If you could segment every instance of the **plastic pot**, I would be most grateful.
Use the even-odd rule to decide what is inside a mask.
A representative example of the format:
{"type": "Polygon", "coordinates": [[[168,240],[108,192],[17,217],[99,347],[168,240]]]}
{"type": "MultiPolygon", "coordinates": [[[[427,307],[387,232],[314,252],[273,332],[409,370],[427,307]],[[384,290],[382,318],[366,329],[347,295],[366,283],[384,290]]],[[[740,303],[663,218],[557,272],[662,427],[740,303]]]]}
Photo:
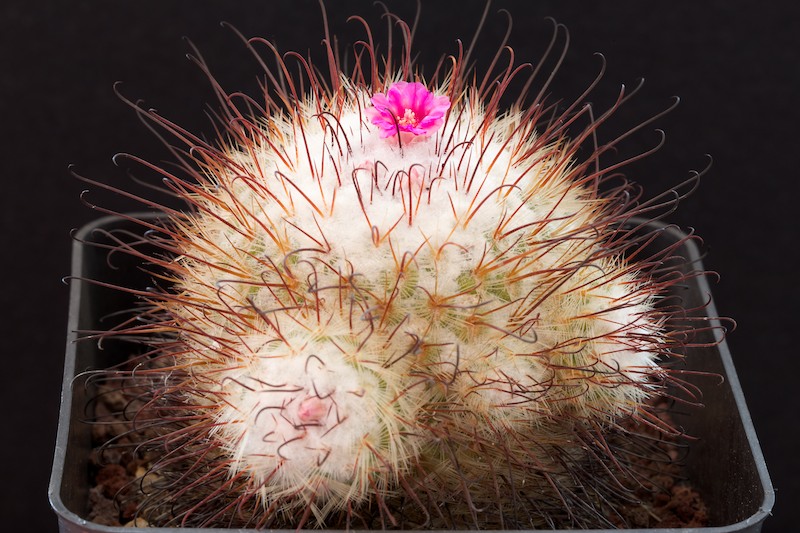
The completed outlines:
{"type": "MultiPolygon", "coordinates": [[[[106,317],[112,317],[114,312],[132,306],[131,297],[119,291],[81,280],[91,279],[114,285],[147,284],[146,275],[140,272],[134,259],[122,253],[108,255],[108,250],[85,242],[111,244],[106,232],[114,230],[138,232],[141,228],[123,217],[105,217],[84,227],[77,233],[72,255],[72,275],[66,355],[59,426],[49,493],[50,502],[58,516],[60,531],[66,533],[102,532],[133,533],[142,529],[99,525],[86,521],[88,494],[90,487],[88,462],[91,448],[91,427],[84,422],[91,393],[84,371],[106,367],[125,358],[125,347],[109,343],[100,350],[95,342],[78,342],[78,332],[109,328],[106,317]]],[[[704,408],[684,408],[673,414],[673,421],[698,440],[691,442],[686,461],[686,473],[692,484],[701,494],[710,512],[710,527],[680,531],[759,532],[774,504],[774,492],[727,345],[722,341],[711,347],[691,349],[686,358],[687,369],[724,376],[722,383],[703,381],[704,408]]],[[[708,301],[704,312],[713,317],[716,313],[707,281],[702,277],[693,277],[681,290],[680,296],[687,308],[699,308],[708,301]]],[[[698,250],[692,241],[686,241],[677,254],[686,259],[684,267],[691,270],[702,269],[698,250]]],[[[684,234],[674,228],[655,225],[663,229],[656,246],[667,246],[684,238],[684,234]]],[[[195,529],[151,528],[152,532],[233,531],[229,529],[195,529]]],[[[711,328],[705,340],[712,346],[716,328],[711,328]]],[[[632,531],[667,532],[675,529],[637,529],[632,531]]]]}

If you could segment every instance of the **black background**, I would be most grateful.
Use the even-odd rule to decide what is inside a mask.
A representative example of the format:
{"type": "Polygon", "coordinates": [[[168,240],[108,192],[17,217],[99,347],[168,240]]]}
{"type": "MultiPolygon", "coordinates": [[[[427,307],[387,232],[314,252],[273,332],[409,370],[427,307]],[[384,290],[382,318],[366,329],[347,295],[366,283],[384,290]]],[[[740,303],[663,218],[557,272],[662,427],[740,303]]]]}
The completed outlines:
{"type": "MultiPolygon", "coordinates": [[[[2,267],[0,361],[2,472],[0,515],[5,531],[55,532],[57,522],[48,507],[46,492],[56,428],[69,289],[59,280],[69,272],[70,230],[98,217],[77,198],[84,186],[68,174],[67,165],[73,162],[81,173],[108,183],[126,184],[124,171],[114,166],[110,157],[123,150],[158,162],[166,153],[113,92],[112,83],[122,81],[125,95],[142,99],[193,131],[212,132],[202,110],[213,97],[203,76],[183,55],[190,49],[181,37],[190,36],[227,87],[254,91],[257,68],[242,45],[219,21],[230,21],[245,34],[273,38],[283,50],[310,51],[321,59],[322,20],[315,0],[284,2],[232,0],[45,1],[4,3],[0,7],[0,123],[0,200],[2,267]]],[[[551,91],[566,98],[576,96],[596,74],[601,62],[592,53],[601,51],[609,61],[604,81],[592,99],[601,104],[643,76],[645,88],[619,113],[617,127],[625,128],[669,106],[673,95],[681,96],[681,105],[629,145],[631,151],[651,146],[659,139],[653,128],[665,129],[668,142],[657,155],[627,170],[651,196],[684,179],[690,170],[705,167],[707,152],[715,161],[699,189],[669,220],[695,229],[706,240],[706,267],[722,274],[713,289],[720,313],[735,318],[739,324],[729,343],[777,492],[775,515],[766,521],[765,532],[792,531],[791,510],[800,500],[797,429],[798,333],[797,215],[798,211],[798,76],[800,72],[800,10],[794,2],[716,1],[693,2],[510,0],[494,2],[478,59],[491,57],[505,29],[505,18],[496,11],[506,6],[514,17],[512,44],[519,61],[536,61],[551,35],[550,15],[570,28],[571,44],[565,65],[551,91]]],[[[484,2],[424,2],[417,43],[422,63],[432,64],[439,55],[455,51],[455,38],[470,39],[484,2]]],[[[345,22],[350,14],[364,14],[375,22],[381,12],[370,1],[326,2],[333,30],[345,44],[363,36],[359,26],[345,22]]],[[[133,210],[137,205],[96,193],[91,198],[116,209],[133,210]]],[[[407,2],[389,1],[391,9],[407,17],[413,13],[407,2]]]]}

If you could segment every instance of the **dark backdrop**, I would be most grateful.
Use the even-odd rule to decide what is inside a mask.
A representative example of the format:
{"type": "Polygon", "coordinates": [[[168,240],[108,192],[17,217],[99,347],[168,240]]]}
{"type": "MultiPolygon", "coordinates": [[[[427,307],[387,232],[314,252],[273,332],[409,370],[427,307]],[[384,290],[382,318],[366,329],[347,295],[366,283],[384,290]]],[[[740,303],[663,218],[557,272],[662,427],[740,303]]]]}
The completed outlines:
{"type": "MultiPolygon", "coordinates": [[[[5,1],[0,8],[0,75],[2,243],[2,308],[0,387],[3,409],[1,515],[6,531],[56,531],[56,522],[47,506],[46,489],[55,434],[66,323],[68,288],[59,281],[69,270],[70,230],[98,216],[77,199],[83,186],[68,174],[67,165],[74,162],[81,173],[108,182],[124,180],[124,173],[111,163],[111,155],[122,150],[157,160],[165,154],[130,110],[115,97],[111,84],[123,80],[123,93],[145,101],[195,131],[211,131],[201,111],[212,96],[202,75],[183,57],[188,48],[180,36],[189,36],[204,53],[220,79],[231,87],[254,89],[255,66],[241,45],[218,21],[230,21],[246,34],[274,38],[282,49],[319,52],[322,27],[316,1],[176,0],[45,0],[37,2],[5,1]]],[[[553,92],[567,97],[576,95],[596,73],[600,63],[593,53],[602,52],[609,62],[604,82],[595,98],[601,102],[613,96],[621,84],[632,84],[642,75],[647,81],[640,94],[620,113],[619,124],[630,126],[668,106],[673,95],[682,96],[681,106],[656,124],[667,133],[667,143],[658,155],[628,170],[651,196],[684,179],[690,169],[706,166],[706,152],[715,159],[699,190],[669,220],[697,230],[707,244],[706,266],[722,274],[713,291],[721,314],[734,317],[739,325],[729,342],[778,494],[775,516],[767,521],[765,531],[789,531],[790,510],[800,498],[797,452],[797,304],[797,235],[798,75],[800,10],[795,3],[772,1],[589,2],[557,0],[495,1],[479,59],[492,54],[506,24],[496,9],[507,6],[514,18],[513,46],[520,61],[536,61],[551,33],[548,15],[569,26],[572,45],[553,92]]],[[[455,49],[455,38],[469,39],[484,2],[425,2],[418,42],[424,62],[455,49]]],[[[361,32],[344,21],[349,14],[366,13],[374,20],[379,12],[369,1],[327,1],[333,29],[346,43],[361,32]]],[[[650,127],[631,148],[651,146],[658,138],[650,127]]],[[[118,209],[136,208],[130,203],[96,195],[92,198],[118,209]]],[[[412,12],[399,0],[388,3],[402,15],[412,12]]]]}

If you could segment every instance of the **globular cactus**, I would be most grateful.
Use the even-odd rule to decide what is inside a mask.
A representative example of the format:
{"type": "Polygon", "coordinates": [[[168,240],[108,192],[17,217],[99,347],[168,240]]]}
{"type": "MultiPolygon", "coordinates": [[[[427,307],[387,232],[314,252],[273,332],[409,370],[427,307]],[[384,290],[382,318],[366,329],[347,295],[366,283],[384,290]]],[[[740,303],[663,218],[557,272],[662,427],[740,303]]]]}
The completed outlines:
{"type": "Polygon", "coordinates": [[[159,252],[146,256],[162,289],[147,293],[138,324],[126,324],[105,335],[138,336],[152,347],[129,374],[127,386],[145,399],[131,431],[142,431],[141,449],[155,450],[138,511],[152,524],[300,527],[308,523],[338,527],[533,527],[560,524],[608,525],[607,503],[624,493],[626,466],[612,451],[610,434],[629,435],[622,420],[659,425],[647,402],[664,391],[672,373],[660,363],[679,353],[686,331],[670,325],[681,312],[659,302],[667,288],[681,279],[664,266],[664,255],[644,255],[648,236],[630,217],[649,211],[636,205],[629,185],[602,187],[617,170],[598,163],[611,144],[585,151],[600,125],[624,99],[596,117],[578,103],[557,112],[541,95],[501,109],[500,100],[510,82],[527,74],[511,63],[478,79],[460,55],[451,59],[450,70],[426,82],[411,60],[409,27],[398,21],[406,39],[399,64],[381,60],[367,44],[351,73],[341,72],[328,35],[329,79],[297,55],[305,77],[302,85],[270,42],[252,38],[247,46],[275,55],[281,76],[264,66],[270,83],[261,103],[227,94],[219,87],[218,142],[205,142],[152,111],[139,111],[184,147],[173,149],[183,173],[148,164],[191,209],[141,221],[159,252]]]}

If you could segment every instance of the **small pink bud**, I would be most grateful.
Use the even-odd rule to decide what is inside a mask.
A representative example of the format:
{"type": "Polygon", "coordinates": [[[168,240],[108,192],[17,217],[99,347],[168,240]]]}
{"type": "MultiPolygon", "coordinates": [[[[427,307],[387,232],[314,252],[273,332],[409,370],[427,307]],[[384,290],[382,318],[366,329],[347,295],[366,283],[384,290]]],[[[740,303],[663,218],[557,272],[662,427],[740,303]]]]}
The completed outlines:
{"type": "Polygon", "coordinates": [[[301,423],[307,424],[319,422],[325,417],[328,411],[328,406],[323,400],[317,397],[308,397],[301,402],[298,408],[297,415],[301,423]]]}

